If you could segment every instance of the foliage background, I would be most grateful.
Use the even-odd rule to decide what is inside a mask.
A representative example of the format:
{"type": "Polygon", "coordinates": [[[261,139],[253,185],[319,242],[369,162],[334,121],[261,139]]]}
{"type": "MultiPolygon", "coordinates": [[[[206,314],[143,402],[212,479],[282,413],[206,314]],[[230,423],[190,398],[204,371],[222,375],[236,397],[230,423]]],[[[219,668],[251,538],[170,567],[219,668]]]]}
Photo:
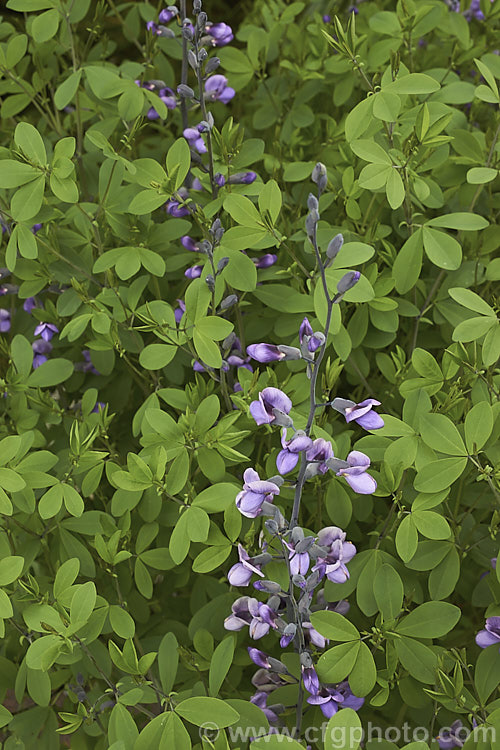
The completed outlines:
{"type": "MultiPolygon", "coordinates": [[[[214,744],[199,738],[197,726],[209,719],[224,726],[266,726],[265,716],[253,705],[248,631],[229,635],[222,624],[239,592],[226,582],[239,540],[256,553],[262,523],[241,517],[233,503],[248,465],[267,477],[276,474],[277,432],[254,425],[247,408],[265,386],[281,387],[293,400],[296,425],[307,421],[309,385],[301,362],[222,370],[223,342],[233,329],[244,346],[262,341],[295,345],[304,314],[320,329],[326,315],[315,260],[304,226],[311,171],[318,160],[328,168],[328,188],[320,201],[319,245],[323,253],[332,237],[342,231],[346,244],[328,273],[332,289],[346,269],[363,273],[336,315],[319,381],[322,398],[380,398],[386,427],[365,436],[325,408],[315,425],[314,436],[328,438],[343,459],[352,448],[369,454],[379,486],[374,496],[357,496],[330,472],[307,483],[300,522],[311,534],[331,523],[343,527],[358,549],[347,584],[326,584],[328,601],[350,600],[349,620],[366,636],[374,659],[358,666],[358,693],[365,695],[362,724],[427,726],[432,736],[455,719],[498,726],[500,658],[496,645],[482,651],[473,642],[486,617],[500,614],[499,572],[489,561],[498,554],[500,338],[498,319],[498,156],[499,2],[480,2],[481,18],[461,6],[458,13],[439,0],[360,4],[349,52],[338,53],[322,32],[336,31],[321,16],[336,13],[346,30],[348,4],[267,2],[206,4],[210,20],[240,27],[234,43],[217,51],[235,97],[228,105],[213,102],[215,163],[224,175],[254,169],[259,178],[250,185],[227,185],[212,199],[207,175],[188,154],[179,109],[168,111],[155,94],[133,82],[161,79],[174,90],[180,81],[180,43],[146,32],[162,7],[146,3],[9,0],[0,11],[0,215],[5,226],[1,248],[6,288],[1,304],[12,324],[0,334],[1,374],[0,512],[1,718],[5,748],[129,749],[235,747],[222,731],[214,744]],[[179,243],[184,234],[201,241],[219,213],[226,232],[214,260],[230,257],[211,293],[203,278],[214,269],[201,253],[202,276],[191,281],[183,275],[195,257],[179,243]],[[430,623],[407,629],[406,648],[392,634],[395,621],[425,602],[448,602],[461,610],[458,623],[432,604],[430,623]],[[162,209],[192,169],[206,189],[189,195],[199,210],[180,219],[162,209]],[[46,322],[59,328],[47,363],[32,369],[34,326],[46,322]],[[250,258],[276,252],[277,264],[258,270],[250,258]],[[185,299],[184,321],[177,326],[174,309],[185,299]],[[193,373],[193,359],[202,359],[211,369],[193,373]],[[233,293],[239,303],[224,310],[219,303],[233,293]],[[22,303],[35,295],[40,305],[27,313],[22,303]],[[152,105],[162,117],[151,122],[145,115],[152,105]]],[[[274,702],[293,707],[295,686],[277,690],[274,702]]],[[[281,650],[272,634],[256,645],[281,658],[281,650]]],[[[265,575],[284,581],[285,565],[272,562],[265,575]]],[[[307,709],[305,726],[321,724],[320,709],[307,709]]],[[[289,513],[294,493],[283,489],[278,504],[289,513]]],[[[332,683],[349,676],[339,669],[324,673],[332,683]]],[[[297,659],[290,648],[285,663],[297,674],[297,659]]],[[[292,727],[296,711],[290,707],[281,718],[292,727]]]]}

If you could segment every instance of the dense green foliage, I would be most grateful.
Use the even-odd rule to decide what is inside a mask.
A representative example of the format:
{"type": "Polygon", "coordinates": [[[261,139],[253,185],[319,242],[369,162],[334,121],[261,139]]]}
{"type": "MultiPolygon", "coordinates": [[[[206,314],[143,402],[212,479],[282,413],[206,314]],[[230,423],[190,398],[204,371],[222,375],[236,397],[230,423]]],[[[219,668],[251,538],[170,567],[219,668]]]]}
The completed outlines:
{"type": "MultiPolygon", "coordinates": [[[[304,227],[314,165],[325,163],[329,182],[319,200],[318,247],[323,256],[332,237],[342,232],[345,244],[325,274],[330,294],[347,271],[361,271],[359,281],[334,308],[317,390],[318,400],[379,398],[385,427],[365,434],[330,408],[319,409],[311,436],[328,440],[341,460],[353,449],[368,454],[378,486],[373,495],[357,495],[334,471],[316,475],[305,484],[299,522],[309,535],[330,524],[343,528],[357,549],[346,583],[325,582],[326,601],[349,600],[349,614],[318,611],[312,625],[331,642],[314,653],[319,676],[327,684],[350,678],[351,689],[366,700],[357,715],[347,707],[330,719],[331,726],[426,727],[431,739],[456,719],[500,728],[500,654],[497,644],[481,650],[474,640],[486,617],[500,615],[500,566],[491,563],[500,546],[499,195],[499,1],[481,0],[483,19],[451,10],[440,0],[363,1],[356,16],[335,3],[255,0],[231,43],[215,51],[235,98],[203,101],[195,73],[182,64],[183,46],[176,18],[169,25],[176,35],[159,36],[146,29],[164,5],[106,0],[9,0],[0,10],[0,195],[2,290],[0,325],[0,697],[4,750],[150,750],[304,747],[304,735],[290,741],[237,739],[226,728],[269,727],[268,718],[249,699],[253,692],[249,644],[283,660],[296,681],[301,670],[293,646],[282,650],[273,631],[256,644],[245,629],[228,633],[223,622],[242,590],[227,583],[239,541],[254,555],[271,535],[260,518],[243,518],[234,502],[250,465],[264,478],[275,476],[280,431],[255,424],[248,407],[265,387],[279,388],[291,398],[296,426],[306,427],[311,384],[301,360],[225,367],[237,334],[242,348],[260,341],[297,347],[299,326],[306,314],[315,330],[324,330],[328,310],[315,251],[304,227]],[[209,156],[190,148],[182,130],[207,118],[205,105],[214,117],[209,156]],[[174,93],[185,74],[194,94],[171,110],[148,81],[159,80],[174,93]],[[212,255],[187,250],[180,237],[207,242],[216,217],[226,229],[212,255]],[[229,179],[250,169],[259,177],[248,184],[229,179]],[[171,199],[181,204],[181,217],[163,210],[171,199]],[[200,736],[197,727],[208,722],[222,731],[200,736]],[[202,268],[197,278],[184,276],[194,259],[202,268]],[[253,262],[274,252],[276,264],[253,262]],[[216,187],[213,172],[223,174],[225,185],[216,187]]],[[[292,681],[272,693],[284,727],[296,724],[297,684],[292,681]]],[[[304,703],[302,731],[325,721],[319,707],[304,703]]],[[[287,565],[273,559],[265,576],[288,588],[287,565]]],[[[288,481],[274,501],[289,518],[295,492],[288,481]]],[[[358,743],[312,740],[313,750],[356,749],[358,743]]],[[[203,8],[215,24],[224,6],[206,0],[203,8]]],[[[466,747],[498,747],[471,737],[466,747]]],[[[369,749],[395,747],[385,740],[369,749]]]]}

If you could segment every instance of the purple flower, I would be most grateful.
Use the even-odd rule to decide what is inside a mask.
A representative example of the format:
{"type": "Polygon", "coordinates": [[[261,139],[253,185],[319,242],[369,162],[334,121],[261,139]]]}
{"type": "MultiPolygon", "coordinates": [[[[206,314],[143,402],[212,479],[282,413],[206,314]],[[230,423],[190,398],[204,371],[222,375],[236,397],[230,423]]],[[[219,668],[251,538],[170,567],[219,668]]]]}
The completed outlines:
{"type": "Polygon", "coordinates": [[[359,710],[364,703],[364,698],[359,698],[354,695],[350,688],[347,680],[337,685],[323,685],[316,695],[311,695],[307,700],[308,704],[319,705],[322,712],[326,718],[331,718],[340,708],[351,708],[356,711],[359,710]]]}
{"type": "Polygon", "coordinates": [[[11,315],[9,311],[1,307],[0,312],[0,333],[4,333],[9,331],[11,327],[11,315]]]}
{"type": "Polygon", "coordinates": [[[326,576],[331,581],[335,583],[345,583],[350,577],[346,564],[356,555],[356,547],[350,542],[346,542],[346,533],[336,526],[326,527],[319,532],[317,540],[317,544],[326,550],[326,554],[322,554],[318,556],[316,564],[312,570],[318,571],[321,577],[326,576]]]}
{"type": "Polygon", "coordinates": [[[216,173],[214,177],[215,184],[219,187],[223,187],[224,186],[226,181],[224,176],[220,173],[216,173]]]}
{"type": "Polygon", "coordinates": [[[230,43],[234,37],[231,27],[224,23],[215,23],[206,29],[208,35],[212,37],[212,45],[219,47],[224,46],[230,43]]]}
{"type": "Polygon", "coordinates": [[[232,614],[224,620],[224,625],[225,629],[233,631],[239,631],[248,624],[250,637],[255,640],[259,639],[267,634],[271,628],[277,629],[276,621],[277,615],[269,606],[260,602],[255,598],[244,596],[236,600],[232,606],[232,614]]]}
{"type": "Polygon", "coordinates": [[[257,174],[252,171],[241,173],[236,173],[230,176],[228,180],[228,184],[252,184],[257,178],[257,174]]]}
{"type": "Polygon", "coordinates": [[[317,468],[320,473],[325,474],[329,467],[326,463],[328,459],[333,457],[333,449],[331,443],[321,438],[317,438],[312,444],[312,445],[305,455],[308,462],[317,462],[318,466],[317,468]]]}
{"type": "Polygon", "coordinates": [[[274,410],[288,415],[292,407],[292,402],[286,394],[277,388],[272,387],[268,387],[259,393],[259,400],[251,402],[249,410],[257,425],[274,423],[277,417],[274,410]]]}
{"type": "Polygon", "coordinates": [[[487,648],[488,646],[495,645],[500,646],[500,616],[494,616],[486,619],[485,629],[481,630],[476,636],[475,640],[477,645],[483,648],[487,648]]]}
{"type": "Polygon", "coordinates": [[[450,727],[442,729],[436,739],[441,750],[450,750],[456,747],[462,747],[469,733],[460,720],[457,720],[452,723],[450,727]]]}
{"type": "Polygon", "coordinates": [[[225,76],[218,74],[210,77],[205,83],[205,97],[211,101],[219,101],[225,104],[229,102],[235,95],[235,90],[227,85],[228,81],[225,76]]]}
{"type": "Polygon", "coordinates": [[[165,209],[168,214],[176,218],[181,218],[190,215],[190,210],[187,206],[183,205],[178,201],[171,199],[165,204],[165,209]]]}
{"type": "Polygon", "coordinates": [[[369,398],[357,404],[354,402],[346,399],[336,398],[331,404],[332,408],[344,415],[347,423],[354,421],[366,430],[373,430],[382,428],[385,425],[383,419],[373,410],[372,406],[379,406],[381,402],[375,399],[369,398]]]}
{"type": "Polygon", "coordinates": [[[185,249],[186,249],[192,252],[200,252],[199,245],[190,237],[186,235],[186,236],[181,237],[181,243],[185,249]]]}
{"type": "Polygon", "coordinates": [[[164,103],[168,109],[172,110],[177,107],[177,99],[174,92],[171,88],[167,87],[162,87],[158,93],[160,98],[164,103]]]}
{"type": "Polygon", "coordinates": [[[146,25],[147,30],[156,35],[160,34],[161,32],[158,28],[157,24],[152,21],[148,21],[146,25]]]}
{"type": "Polygon", "coordinates": [[[250,702],[259,707],[263,712],[270,723],[276,723],[278,720],[278,715],[275,710],[271,707],[267,707],[267,702],[268,694],[263,691],[258,691],[250,698],[250,702]]]}
{"type": "Polygon", "coordinates": [[[176,299],[179,305],[179,307],[175,308],[174,311],[174,315],[176,323],[179,324],[181,320],[186,309],[186,307],[184,301],[180,299],[176,299]]]}
{"type": "Polygon", "coordinates": [[[274,482],[261,480],[257,472],[253,468],[248,468],[244,473],[244,482],[243,489],[237,496],[235,500],[237,507],[243,515],[249,518],[254,518],[261,514],[261,510],[263,502],[268,502],[272,503],[275,495],[279,494],[280,488],[274,482]]]}
{"type": "Polygon", "coordinates": [[[186,270],[184,273],[185,277],[191,279],[195,279],[200,277],[202,273],[203,269],[203,265],[194,265],[186,270]]]}
{"type": "Polygon", "coordinates": [[[278,455],[276,461],[277,469],[280,474],[286,474],[294,469],[298,462],[300,451],[309,450],[313,445],[313,441],[302,430],[296,431],[290,440],[286,440],[287,431],[285,427],[282,431],[281,443],[283,448],[278,455]]]}
{"type": "Polygon", "coordinates": [[[87,373],[91,373],[95,375],[100,375],[100,372],[96,369],[91,360],[90,350],[82,350],[82,354],[84,361],[75,364],[75,369],[82,372],[87,373]]]}
{"type": "Polygon", "coordinates": [[[30,314],[32,310],[36,307],[41,307],[41,306],[40,302],[35,298],[37,297],[29,297],[24,301],[23,305],[23,309],[30,314]]]}
{"type": "Polygon", "coordinates": [[[302,624],[304,634],[306,642],[310,643],[318,648],[325,648],[325,647],[329,641],[316,630],[315,629],[310,622],[304,621],[302,624]]]}
{"type": "Polygon", "coordinates": [[[97,401],[94,407],[91,412],[92,413],[99,413],[104,410],[106,406],[106,402],[97,401]]]}
{"type": "Polygon", "coordinates": [[[315,696],[319,691],[320,685],[318,676],[314,668],[315,667],[305,667],[303,664],[302,669],[302,677],[304,686],[307,691],[315,696]]]}
{"type": "Polygon", "coordinates": [[[54,324],[43,322],[36,326],[34,333],[35,336],[39,336],[46,341],[50,341],[55,334],[59,333],[59,329],[54,324]]]}
{"type": "Polygon", "coordinates": [[[289,561],[290,573],[293,575],[300,575],[304,576],[307,574],[310,563],[309,549],[315,539],[311,537],[307,537],[305,541],[304,538],[300,540],[290,542],[284,542],[289,551],[289,561]]]}
{"type": "Polygon", "coordinates": [[[35,369],[47,361],[48,357],[47,356],[52,350],[52,344],[48,341],[42,339],[38,339],[32,343],[32,348],[34,353],[33,362],[33,369],[35,369]]]}
{"type": "Polygon", "coordinates": [[[183,130],[183,134],[188,142],[190,147],[195,149],[198,153],[202,154],[208,152],[201,134],[205,129],[201,124],[196,127],[188,127],[183,130]]]}
{"type": "Polygon", "coordinates": [[[324,334],[320,333],[314,332],[309,322],[307,317],[305,317],[300,326],[299,331],[299,341],[303,349],[311,353],[315,352],[324,342],[325,340],[324,334]]]}
{"type": "Polygon", "coordinates": [[[325,24],[330,23],[331,21],[331,16],[328,14],[324,14],[322,19],[325,24]]]}
{"type": "Polygon", "coordinates": [[[283,360],[286,353],[281,352],[277,345],[263,343],[249,345],[247,348],[247,354],[252,358],[261,363],[265,363],[283,360]]]}
{"type": "Polygon", "coordinates": [[[260,259],[256,258],[252,258],[255,265],[258,269],[262,269],[267,268],[273,265],[277,262],[277,255],[269,253],[261,257],[260,259]]]}
{"type": "Polygon", "coordinates": [[[377,489],[377,483],[370,475],[366,473],[370,465],[370,458],[360,451],[350,451],[345,462],[338,459],[331,459],[328,463],[329,468],[335,470],[337,476],[343,476],[354,491],[359,494],[371,494],[377,489]]]}
{"type": "Polygon", "coordinates": [[[256,665],[262,668],[269,669],[270,667],[269,657],[265,653],[254,647],[247,647],[248,652],[251,659],[256,665]]]}
{"type": "Polygon", "coordinates": [[[166,24],[170,22],[175,16],[175,13],[167,9],[163,9],[159,14],[159,19],[158,19],[161,24],[166,24]]]}
{"type": "Polygon", "coordinates": [[[469,21],[473,18],[477,20],[481,21],[485,20],[485,16],[480,7],[480,0],[472,0],[469,9],[464,13],[464,17],[469,21]]]}
{"type": "Polygon", "coordinates": [[[254,573],[264,578],[264,574],[261,571],[261,565],[256,563],[255,564],[241,544],[238,544],[239,562],[232,566],[228,573],[228,580],[231,586],[246,586],[250,583],[251,578],[254,573]]]}
{"type": "Polygon", "coordinates": [[[31,227],[31,231],[33,234],[37,234],[37,232],[41,230],[43,225],[40,223],[36,223],[31,227]]]}

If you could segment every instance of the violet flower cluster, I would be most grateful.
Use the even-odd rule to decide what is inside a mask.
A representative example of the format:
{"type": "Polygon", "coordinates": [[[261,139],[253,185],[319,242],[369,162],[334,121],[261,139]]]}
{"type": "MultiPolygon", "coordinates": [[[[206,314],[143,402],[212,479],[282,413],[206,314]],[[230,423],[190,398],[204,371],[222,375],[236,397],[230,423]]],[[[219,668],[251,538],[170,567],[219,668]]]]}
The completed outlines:
{"type": "MultiPolygon", "coordinates": [[[[281,449],[276,458],[277,474],[268,478],[263,477],[253,468],[245,469],[242,489],[235,498],[236,507],[248,519],[264,519],[258,550],[254,555],[239,543],[238,560],[229,570],[228,581],[234,587],[246,587],[253,583],[256,594],[240,596],[233,604],[231,613],[225,620],[226,630],[238,631],[248,627],[250,639],[259,640],[274,631],[282,649],[292,645],[300,657],[300,679],[290,674],[284,663],[253,647],[249,647],[249,657],[260,668],[252,681],[257,690],[251,700],[264,711],[275,731],[284,708],[278,704],[268,705],[269,694],[282,685],[297,682],[300,695],[303,689],[308,693],[307,704],[319,707],[327,719],[344,706],[359,710],[364,701],[352,693],[347,680],[337,685],[322,683],[315,669],[315,653],[329,642],[311,625],[311,613],[323,609],[347,613],[349,606],[347,602],[325,602],[324,583],[343,584],[349,579],[349,565],[357,550],[346,537],[346,531],[331,525],[314,533],[298,524],[302,494],[307,481],[333,472],[359,494],[372,494],[377,488],[376,480],[368,473],[370,458],[359,450],[351,450],[345,460],[335,456],[332,442],[322,437],[314,438],[311,434],[317,407],[330,408],[343,416],[347,424],[356,424],[367,431],[382,428],[384,421],[374,410],[381,402],[370,398],[358,402],[341,398],[322,404],[316,403],[316,386],[319,368],[327,346],[332,306],[340,302],[346,292],[356,284],[360,276],[358,272],[349,272],[339,281],[335,296],[330,296],[324,270],[343,247],[343,235],[334,236],[323,261],[316,240],[316,227],[319,220],[318,200],[310,194],[308,201],[309,214],[306,220],[306,231],[315,251],[328,307],[327,322],[323,331],[316,330],[305,317],[298,331],[298,347],[261,342],[247,346],[248,357],[265,364],[295,360],[304,360],[310,382],[310,413],[305,426],[297,429],[294,424],[292,399],[282,390],[273,386],[265,387],[249,405],[249,413],[258,426],[275,426],[281,428],[281,449]],[[271,561],[286,564],[289,582],[286,590],[276,581],[265,577],[265,568],[271,561]],[[287,520],[278,504],[284,488],[294,489],[294,500],[291,518],[287,520]],[[296,478],[287,477],[298,468],[296,478]]],[[[326,170],[319,163],[312,174],[320,197],[327,184],[326,170]]],[[[298,697],[296,730],[300,730],[303,700],[298,697]]]]}

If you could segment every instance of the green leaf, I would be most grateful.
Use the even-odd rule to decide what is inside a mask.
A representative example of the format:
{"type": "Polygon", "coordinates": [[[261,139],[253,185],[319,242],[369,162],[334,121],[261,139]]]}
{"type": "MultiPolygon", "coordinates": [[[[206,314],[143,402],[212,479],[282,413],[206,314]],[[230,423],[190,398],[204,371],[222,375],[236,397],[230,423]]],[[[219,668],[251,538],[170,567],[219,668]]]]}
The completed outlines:
{"type": "Polygon", "coordinates": [[[0,586],[7,586],[17,579],[21,575],[24,565],[24,557],[18,556],[8,556],[0,560],[0,586]]]}
{"type": "Polygon", "coordinates": [[[425,226],[434,226],[443,228],[467,231],[475,231],[483,229],[487,227],[489,223],[483,216],[469,212],[455,212],[457,213],[446,214],[433,218],[426,222],[425,226]]]}
{"type": "Polygon", "coordinates": [[[102,65],[91,66],[85,67],[85,72],[88,83],[92,91],[97,98],[104,100],[116,96],[122,92],[126,84],[113,70],[102,65]]]}
{"type": "Polygon", "coordinates": [[[228,636],[217,646],[212,655],[209,672],[209,694],[216,697],[232,665],[234,655],[235,643],[233,636],[228,636]]]}
{"type": "Polygon", "coordinates": [[[457,240],[443,232],[424,226],[422,230],[423,234],[423,243],[425,251],[430,261],[435,265],[446,270],[455,270],[459,268],[462,260],[462,250],[460,245],[457,240]]]}
{"type": "Polygon", "coordinates": [[[412,514],[412,518],[419,532],[426,537],[430,539],[440,540],[449,538],[451,533],[449,525],[445,518],[436,512],[429,510],[415,510],[412,514]]]}
{"type": "Polygon", "coordinates": [[[493,691],[498,685],[500,681],[500,653],[498,647],[494,646],[482,650],[478,657],[474,677],[475,685],[479,698],[484,705],[493,691]]]}
{"type": "Polygon", "coordinates": [[[167,195],[158,193],[157,190],[146,189],[138,193],[132,200],[126,212],[139,215],[143,215],[151,212],[167,202],[167,195]]]}
{"type": "Polygon", "coordinates": [[[435,674],[437,667],[437,658],[434,652],[427,646],[415,639],[405,637],[395,639],[395,646],[398,657],[404,668],[407,669],[411,676],[421,682],[429,684],[434,684],[435,680],[435,674]]]}
{"type": "Polygon", "coordinates": [[[364,160],[376,164],[385,164],[392,167],[392,161],[390,157],[380,145],[374,141],[366,139],[352,141],[349,145],[355,154],[364,160]]]}
{"type": "Polygon", "coordinates": [[[174,189],[177,190],[183,184],[191,165],[191,157],[189,145],[184,137],[176,140],[173,145],[169,148],[166,159],[167,172],[170,179],[174,181],[174,189]]]}
{"type": "Polygon", "coordinates": [[[491,405],[485,401],[479,401],[467,414],[465,421],[465,440],[469,453],[474,454],[482,448],[489,438],[493,429],[494,419],[491,405]]]}
{"type": "Polygon", "coordinates": [[[455,456],[467,456],[467,451],[461,436],[458,430],[451,420],[443,414],[430,413],[421,415],[420,420],[420,432],[425,443],[435,450],[443,453],[455,456]]]}
{"type": "Polygon", "coordinates": [[[40,176],[17,190],[12,197],[11,202],[11,213],[14,220],[20,222],[28,221],[37,215],[42,205],[44,196],[45,186],[45,176],[40,176]]]}
{"type": "Polygon", "coordinates": [[[60,110],[64,109],[73,99],[78,89],[82,74],[82,69],[72,72],[56,89],[54,97],[54,102],[57,109],[60,110]]]}
{"type": "Polygon", "coordinates": [[[60,16],[59,11],[55,9],[51,9],[37,16],[34,20],[31,29],[31,33],[36,43],[42,43],[51,39],[57,32],[59,25],[60,16]]]}
{"type": "Polygon", "coordinates": [[[111,744],[121,741],[123,750],[133,750],[135,741],[139,735],[137,726],[130,712],[120,703],[116,703],[111,712],[108,727],[108,742],[111,744]]]}
{"type": "Polygon", "coordinates": [[[138,117],[142,112],[144,105],[144,90],[135,84],[133,83],[120,95],[118,102],[118,112],[121,118],[126,121],[131,121],[138,117]]]}
{"type": "Polygon", "coordinates": [[[376,573],[374,581],[374,595],[379,609],[385,621],[394,619],[400,614],[404,595],[403,584],[399,575],[391,565],[387,564],[383,564],[376,573]]]}
{"type": "Polygon", "coordinates": [[[79,493],[69,484],[64,483],[61,485],[63,492],[63,498],[66,509],[72,516],[79,517],[81,516],[84,510],[84,503],[79,493]]]}
{"type": "Polygon", "coordinates": [[[436,601],[429,601],[417,607],[413,610],[399,622],[395,629],[399,634],[420,638],[439,638],[445,635],[453,629],[460,619],[461,613],[459,608],[446,602],[436,601]]]}
{"type": "Polygon", "coordinates": [[[13,717],[12,713],[4,706],[0,706],[0,728],[2,728],[8,724],[11,720],[13,717]]]}
{"type": "Polygon", "coordinates": [[[39,515],[43,520],[54,517],[61,509],[63,501],[63,489],[60,483],[50,488],[41,498],[39,502],[38,509],[39,515]]]}
{"type": "Polygon", "coordinates": [[[70,558],[59,567],[55,577],[53,589],[54,596],[57,600],[75,581],[80,569],[80,562],[78,558],[70,558]]]}
{"type": "Polygon", "coordinates": [[[158,667],[160,679],[163,691],[167,694],[172,690],[175,681],[179,660],[178,643],[174,633],[170,632],[165,634],[160,643],[158,650],[158,667]]]}
{"type": "Polygon", "coordinates": [[[478,314],[492,317],[496,319],[496,316],[494,311],[489,304],[482,299],[479,295],[469,289],[467,289],[460,287],[449,288],[448,291],[449,295],[459,304],[468,309],[478,313],[478,314]]]}
{"type": "Polygon", "coordinates": [[[454,330],[452,336],[453,341],[458,341],[465,342],[477,340],[497,326],[497,322],[496,318],[489,317],[475,317],[462,321],[454,330]]]}
{"type": "Polygon", "coordinates": [[[25,34],[14,34],[8,43],[5,55],[6,63],[6,67],[12,69],[22,60],[26,53],[27,49],[28,39],[25,34]]]}
{"type": "Polygon", "coordinates": [[[17,147],[32,161],[42,166],[46,165],[47,161],[47,156],[43,140],[41,136],[34,126],[26,122],[20,122],[16,127],[14,134],[14,140],[17,147]]]}
{"type": "Polygon", "coordinates": [[[365,643],[361,641],[360,648],[356,662],[349,676],[349,686],[355,696],[360,697],[364,697],[372,690],[376,682],[377,672],[375,663],[371,651],[365,643]]]}
{"type": "Polygon", "coordinates": [[[423,238],[422,229],[417,229],[402,246],[394,262],[393,269],[393,276],[395,280],[395,285],[397,290],[400,294],[404,294],[414,287],[419,278],[422,266],[423,248],[423,238]]]}
{"type": "Polygon", "coordinates": [[[234,327],[232,323],[222,318],[215,316],[209,316],[202,318],[196,322],[196,329],[199,333],[216,341],[219,341],[227,337],[234,327]]]}
{"type": "Polygon", "coordinates": [[[467,465],[467,458],[458,458],[452,457],[429,462],[420,470],[419,470],[414,482],[414,487],[420,492],[438,492],[448,487],[461,476],[467,465]]]}
{"type": "Polygon", "coordinates": [[[401,109],[401,100],[398,95],[389,91],[383,90],[374,95],[373,110],[373,115],[378,119],[383,121],[392,123],[396,121],[401,109]]]}
{"type": "Polygon", "coordinates": [[[330,649],[320,656],[317,665],[317,670],[321,681],[328,683],[338,683],[345,679],[351,671],[357,659],[360,647],[360,640],[340,644],[330,649]]]}
{"type": "Polygon", "coordinates": [[[223,728],[231,725],[238,721],[239,717],[239,713],[223,701],[213,697],[193,697],[181,701],[175,708],[175,712],[180,716],[196,726],[201,726],[205,723],[209,722],[214,726],[218,728],[223,728]]]}
{"type": "Polygon", "coordinates": [[[0,187],[5,188],[15,188],[30,182],[40,177],[40,170],[30,165],[15,160],[7,159],[0,160],[1,167],[0,172],[0,187]]]}
{"type": "Polygon", "coordinates": [[[395,539],[396,547],[398,554],[405,563],[412,559],[417,549],[418,541],[418,535],[416,527],[411,515],[407,515],[403,519],[398,528],[395,539]]]}
{"type": "Polygon", "coordinates": [[[494,180],[498,175],[498,170],[493,168],[482,167],[480,168],[472,168],[467,171],[466,179],[469,184],[485,184],[490,182],[494,180]]]}
{"type": "Polygon", "coordinates": [[[95,585],[93,581],[89,581],[77,587],[71,601],[70,610],[70,617],[72,625],[79,623],[87,623],[94,609],[96,602],[97,594],[95,585]]]}
{"type": "Polygon", "coordinates": [[[385,86],[383,90],[391,93],[406,94],[429,94],[439,90],[441,85],[433,78],[425,74],[419,73],[411,73],[407,75],[401,75],[394,81],[385,86]]]}
{"type": "Polygon", "coordinates": [[[213,368],[218,369],[222,366],[222,358],[220,350],[216,343],[210,338],[202,334],[196,327],[193,334],[193,340],[196,351],[203,364],[213,368]]]}
{"type": "Polygon", "coordinates": [[[47,361],[37,368],[28,378],[27,382],[28,386],[45,388],[54,386],[66,380],[72,375],[74,367],[70,360],[59,358],[55,358],[47,361]]]}
{"type": "Polygon", "coordinates": [[[271,224],[275,224],[281,210],[282,202],[282,197],[280,189],[276,181],[274,180],[269,180],[264,186],[259,194],[258,203],[260,211],[263,215],[267,211],[271,219],[271,224]]]}
{"type": "Polygon", "coordinates": [[[225,196],[223,204],[224,208],[235,222],[241,225],[251,227],[262,227],[263,223],[259,213],[250,199],[242,195],[232,193],[225,196]]]}
{"type": "Polygon", "coordinates": [[[232,545],[228,544],[215,546],[207,548],[201,551],[194,560],[192,566],[193,573],[207,573],[216,569],[226,561],[232,550],[232,545]]]}
{"type": "Polygon", "coordinates": [[[403,203],[405,196],[404,184],[400,175],[396,168],[394,168],[389,172],[386,184],[386,193],[389,204],[393,210],[399,208],[403,203]]]}
{"type": "Polygon", "coordinates": [[[363,737],[363,729],[358,715],[352,708],[344,708],[331,717],[326,727],[324,745],[324,750],[357,750],[363,737]]]}
{"type": "Polygon", "coordinates": [[[0,487],[9,492],[15,492],[23,490],[26,486],[25,480],[15,471],[9,468],[2,467],[0,470],[0,487]]]}
{"type": "Polygon", "coordinates": [[[139,364],[147,370],[157,370],[161,369],[170,363],[177,353],[177,347],[172,345],[162,344],[150,344],[143,349],[139,356],[139,364]]]}
{"type": "Polygon", "coordinates": [[[345,642],[359,640],[360,635],[356,627],[346,618],[337,612],[320,611],[311,613],[310,620],[312,625],[320,634],[331,640],[345,642]]]}

